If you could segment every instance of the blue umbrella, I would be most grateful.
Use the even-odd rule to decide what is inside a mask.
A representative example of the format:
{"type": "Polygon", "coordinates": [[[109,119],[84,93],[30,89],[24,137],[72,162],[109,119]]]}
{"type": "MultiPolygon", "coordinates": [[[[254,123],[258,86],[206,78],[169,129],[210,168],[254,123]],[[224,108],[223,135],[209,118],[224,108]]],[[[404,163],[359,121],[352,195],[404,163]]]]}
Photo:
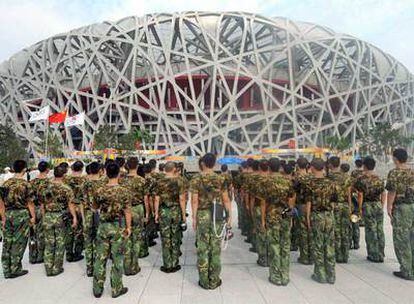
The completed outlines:
{"type": "Polygon", "coordinates": [[[223,157],[218,160],[218,163],[221,165],[225,164],[228,165],[236,164],[240,164],[244,161],[243,160],[237,157],[223,157]]]}

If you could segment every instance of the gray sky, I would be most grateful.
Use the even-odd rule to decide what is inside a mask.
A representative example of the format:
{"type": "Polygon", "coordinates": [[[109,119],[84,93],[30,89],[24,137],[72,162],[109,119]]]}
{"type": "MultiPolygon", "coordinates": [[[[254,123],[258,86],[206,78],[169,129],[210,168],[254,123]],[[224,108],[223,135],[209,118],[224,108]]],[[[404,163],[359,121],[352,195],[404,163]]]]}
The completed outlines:
{"type": "Polygon", "coordinates": [[[349,34],[374,44],[393,56],[405,65],[410,71],[414,72],[414,43],[412,39],[414,27],[414,0],[265,0],[118,0],[0,0],[0,62],[7,59],[13,54],[26,47],[50,36],[89,24],[109,20],[115,20],[132,15],[140,16],[149,13],[155,13],[194,10],[217,11],[244,11],[261,14],[267,17],[280,16],[299,21],[306,21],[327,26],[338,32],[349,34]]]}

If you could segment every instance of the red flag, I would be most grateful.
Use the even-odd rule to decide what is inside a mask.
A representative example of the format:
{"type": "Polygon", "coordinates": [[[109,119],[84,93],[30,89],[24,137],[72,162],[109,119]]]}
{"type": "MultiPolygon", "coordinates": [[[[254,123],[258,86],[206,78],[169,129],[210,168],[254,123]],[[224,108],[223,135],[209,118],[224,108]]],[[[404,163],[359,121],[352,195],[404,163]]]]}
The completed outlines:
{"type": "Polygon", "coordinates": [[[60,112],[53,114],[49,116],[49,124],[54,124],[63,123],[65,121],[66,115],[66,111],[61,111],[63,112],[60,112]]]}

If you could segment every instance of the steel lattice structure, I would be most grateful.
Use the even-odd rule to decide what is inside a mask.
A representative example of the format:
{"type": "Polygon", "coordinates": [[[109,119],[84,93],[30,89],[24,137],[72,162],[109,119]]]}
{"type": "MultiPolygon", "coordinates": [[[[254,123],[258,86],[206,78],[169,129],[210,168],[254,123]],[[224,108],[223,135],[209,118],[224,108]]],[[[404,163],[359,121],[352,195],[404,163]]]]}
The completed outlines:
{"type": "Polygon", "coordinates": [[[272,19],[249,13],[184,12],[171,14],[155,14],[142,17],[128,17],[118,21],[91,25],[46,39],[18,53],[0,66],[0,119],[3,124],[12,124],[19,135],[28,140],[31,146],[36,145],[36,137],[45,131],[44,122],[28,123],[29,113],[48,104],[56,112],[66,109],[72,115],[85,111],[87,115],[85,128],[55,130],[71,149],[91,149],[95,131],[102,125],[111,124],[122,134],[137,126],[150,130],[156,137],[155,149],[167,149],[168,153],[182,155],[198,155],[211,151],[221,154],[249,154],[266,147],[285,147],[292,138],[299,147],[323,145],[325,136],[336,135],[349,137],[354,144],[378,121],[388,121],[402,125],[405,132],[413,132],[414,95],[413,76],[402,64],[373,45],[348,35],[336,33],[327,27],[280,18],[272,19]]]}

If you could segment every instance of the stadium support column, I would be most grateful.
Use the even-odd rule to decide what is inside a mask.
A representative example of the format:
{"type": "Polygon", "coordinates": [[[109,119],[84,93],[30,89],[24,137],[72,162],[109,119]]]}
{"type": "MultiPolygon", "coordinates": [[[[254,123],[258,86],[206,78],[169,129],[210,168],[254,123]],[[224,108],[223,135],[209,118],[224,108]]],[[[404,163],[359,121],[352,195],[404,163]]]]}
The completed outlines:
{"type": "MultiPolygon", "coordinates": [[[[291,45],[291,36],[286,32],[287,40],[288,59],[289,77],[289,82],[291,99],[290,103],[291,103],[292,114],[293,136],[296,142],[298,138],[297,127],[298,121],[296,115],[296,108],[295,110],[296,100],[295,94],[296,88],[296,71],[297,67],[296,62],[296,54],[294,46],[291,45]]],[[[297,150],[295,150],[295,160],[298,156],[297,150]]],[[[290,22],[287,19],[286,22],[290,22]]]]}

